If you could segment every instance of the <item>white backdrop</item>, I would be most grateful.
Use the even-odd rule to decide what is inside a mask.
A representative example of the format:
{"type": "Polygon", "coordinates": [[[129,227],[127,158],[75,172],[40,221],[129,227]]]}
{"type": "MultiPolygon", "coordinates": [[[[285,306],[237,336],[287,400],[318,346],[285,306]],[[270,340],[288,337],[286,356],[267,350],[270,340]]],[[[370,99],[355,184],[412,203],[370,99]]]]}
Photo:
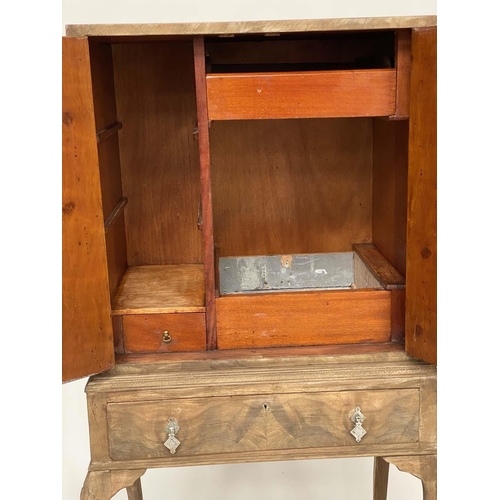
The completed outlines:
{"type": "MultiPolygon", "coordinates": [[[[372,498],[372,458],[357,459],[317,460],[148,470],[142,481],[145,500],[227,500],[282,500],[368,500],[372,498]]],[[[421,15],[436,15],[436,0],[352,0],[343,2],[330,0],[210,0],[63,0],[63,24],[182,22],[328,18],[421,15]]],[[[90,459],[86,408],[84,390],[86,380],[63,384],[62,394],[63,470],[62,499],[77,500],[90,459]]],[[[391,465],[388,500],[422,500],[421,482],[412,476],[400,472],[391,465]]],[[[115,495],[116,500],[123,500],[127,498],[124,490],[115,495]]]]}

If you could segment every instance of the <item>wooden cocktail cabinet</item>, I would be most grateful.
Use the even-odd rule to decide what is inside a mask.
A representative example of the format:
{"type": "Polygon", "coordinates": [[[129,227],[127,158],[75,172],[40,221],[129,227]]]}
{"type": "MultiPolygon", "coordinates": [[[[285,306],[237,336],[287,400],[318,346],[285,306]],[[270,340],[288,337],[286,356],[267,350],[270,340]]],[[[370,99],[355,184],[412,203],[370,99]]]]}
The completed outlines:
{"type": "Polygon", "coordinates": [[[386,497],[389,462],[422,479],[425,499],[436,498],[436,34],[436,17],[138,25],[70,25],[63,41],[63,381],[93,375],[87,385],[91,460],[81,499],[107,499],[126,486],[130,500],[142,498],[140,476],[152,467],[331,457],[375,456],[374,499],[386,497]]]}

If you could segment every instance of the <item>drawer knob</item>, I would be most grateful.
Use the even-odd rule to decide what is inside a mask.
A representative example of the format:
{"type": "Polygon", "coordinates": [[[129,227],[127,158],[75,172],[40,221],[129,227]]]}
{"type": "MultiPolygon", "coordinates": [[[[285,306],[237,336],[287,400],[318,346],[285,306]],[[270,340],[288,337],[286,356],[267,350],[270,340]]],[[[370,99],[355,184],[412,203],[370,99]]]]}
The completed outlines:
{"type": "Polygon", "coordinates": [[[367,432],[363,427],[362,424],[366,417],[363,415],[359,406],[357,406],[352,413],[350,419],[356,426],[350,431],[351,435],[355,438],[358,444],[367,432]]]}
{"type": "Polygon", "coordinates": [[[167,424],[165,431],[168,435],[168,439],[165,441],[164,446],[168,448],[171,454],[175,454],[176,450],[181,443],[174,435],[179,431],[179,426],[176,419],[172,417],[170,417],[167,424]]]}
{"type": "Polygon", "coordinates": [[[163,334],[163,342],[168,343],[172,340],[171,335],[170,337],[169,331],[164,331],[163,334]]]}

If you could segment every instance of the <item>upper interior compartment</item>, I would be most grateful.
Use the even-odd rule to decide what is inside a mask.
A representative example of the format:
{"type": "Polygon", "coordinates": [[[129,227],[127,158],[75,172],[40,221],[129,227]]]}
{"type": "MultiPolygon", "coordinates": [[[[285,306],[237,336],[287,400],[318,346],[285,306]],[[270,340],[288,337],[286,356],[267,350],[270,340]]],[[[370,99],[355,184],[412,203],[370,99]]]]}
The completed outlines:
{"type": "Polygon", "coordinates": [[[207,78],[208,115],[211,120],[348,117],[369,116],[387,116],[395,113],[397,76],[395,54],[395,32],[364,32],[315,35],[291,35],[275,37],[260,36],[207,39],[205,47],[207,78]]]}
{"type": "Polygon", "coordinates": [[[375,31],[371,32],[321,33],[269,35],[239,35],[232,37],[205,37],[207,73],[237,73],[279,71],[310,71],[356,69],[394,68],[394,31],[375,31]]]}

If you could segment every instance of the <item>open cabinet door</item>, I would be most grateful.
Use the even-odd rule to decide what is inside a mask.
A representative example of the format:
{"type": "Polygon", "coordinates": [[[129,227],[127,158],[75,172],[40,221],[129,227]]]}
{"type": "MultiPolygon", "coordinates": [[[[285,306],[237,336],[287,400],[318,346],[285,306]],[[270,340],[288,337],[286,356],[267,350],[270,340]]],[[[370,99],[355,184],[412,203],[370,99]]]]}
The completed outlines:
{"type": "Polygon", "coordinates": [[[63,193],[63,246],[62,251],[63,271],[63,300],[62,379],[67,381],[103,371],[114,366],[114,353],[105,239],[95,119],[94,114],[88,38],[63,38],[63,100],[62,131],[63,153],[63,173],[62,177],[63,193]]]}
{"type": "Polygon", "coordinates": [[[437,106],[436,102],[437,72],[436,27],[414,29],[412,35],[412,51],[409,130],[408,203],[406,285],[406,350],[410,355],[433,364],[437,364],[437,225],[437,106]]]}

